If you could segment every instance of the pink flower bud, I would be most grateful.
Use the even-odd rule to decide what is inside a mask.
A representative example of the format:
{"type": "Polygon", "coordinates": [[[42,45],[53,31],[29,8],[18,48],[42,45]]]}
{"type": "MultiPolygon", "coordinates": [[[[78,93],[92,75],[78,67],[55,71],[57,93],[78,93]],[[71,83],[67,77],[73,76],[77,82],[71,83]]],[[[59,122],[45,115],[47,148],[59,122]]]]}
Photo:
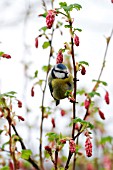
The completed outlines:
{"type": "Polygon", "coordinates": [[[63,144],[67,143],[66,142],[66,139],[62,139],[59,141],[63,144]]]}
{"type": "Polygon", "coordinates": [[[51,147],[47,145],[46,147],[45,145],[45,150],[49,152],[51,152],[51,147]]]}
{"type": "Polygon", "coordinates": [[[88,109],[90,105],[90,102],[87,98],[84,102],[85,109],[88,109]]]}
{"type": "Polygon", "coordinates": [[[24,121],[24,118],[22,116],[18,116],[18,120],[19,119],[22,121],[24,121]]]}
{"type": "Polygon", "coordinates": [[[105,117],[103,112],[99,109],[98,112],[99,110],[99,115],[101,118],[101,119],[105,120],[105,117]]]}
{"type": "Polygon", "coordinates": [[[38,38],[39,37],[35,38],[35,47],[38,48],[38,38]]]}
{"type": "Polygon", "coordinates": [[[18,107],[21,108],[22,108],[22,102],[20,100],[16,100],[18,101],[18,107]]]}
{"type": "Polygon", "coordinates": [[[111,170],[112,168],[112,161],[108,155],[105,155],[103,158],[103,165],[106,170],[111,170]]]}
{"type": "Polygon", "coordinates": [[[77,46],[79,46],[80,41],[79,43],[79,37],[76,35],[75,34],[74,40],[74,44],[77,46]]]}
{"type": "Polygon", "coordinates": [[[75,147],[75,143],[74,140],[71,139],[69,142],[69,149],[71,153],[74,153],[76,149],[75,147]]]}
{"type": "Polygon", "coordinates": [[[106,103],[109,104],[110,103],[109,94],[107,90],[104,98],[106,103]]]}
{"type": "Polygon", "coordinates": [[[51,122],[54,129],[55,127],[55,119],[53,118],[52,117],[51,122]]]}
{"type": "Polygon", "coordinates": [[[85,142],[85,146],[86,154],[89,158],[90,157],[92,156],[92,144],[90,140],[90,137],[87,137],[85,142]]]}
{"type": "Polygon", "coordinates": [[[47,15],[46,18],[46,23],[48,28],[49,28],[50,30],[53,25],[55,18],[55,14],[53,10],[49,10],[47,15]]]}
{"type": "Polygon", "coordinates": [[[8,54],[2,54],[2,57],[5,58],[10,59],[12,57],[8,54]]]}
{"type": "Polygon", "coordinates": [[[66,113],[62,108],[61,112],[61,116],[64,116],[66,113]]]}
{"type": "Polygon", "coordinates": [[[31,89],[31,96],[34,97],[34,85],[31,89]]]}
{"type": "Polygon", "coordinates": [[[113,0],[111,0],[111,3],[113,3],[113,0]]]}
{"type": "Polygon", "coordinates": [[[56,64],[62,63],[63,61],[63,55],[61,49],[58,53],[56,60],[56,64]]]}
{"type": "Polygon", "coordinates": [[[86,70],[84,66],[82,66],[81,73],[83,75],[85,75],[86,74],[86,70]]]}
{"type": "Polygon", "coordinates": [[[80,126],[77,122],[75,125],[75,130],[79,130],[80,128],[80,126]]]}
{"type": "Polygon", "coordinates": [[[13,161],[9,161],[9,166],[10,170],[14,170],[14,166],[12,162],[13,161]]]}
{"type": "Polygon", "coordinates": [[[88,163],[87,166],[87,170],[94,170],[94,168],[92,164],[90,163],[88,163]]]}

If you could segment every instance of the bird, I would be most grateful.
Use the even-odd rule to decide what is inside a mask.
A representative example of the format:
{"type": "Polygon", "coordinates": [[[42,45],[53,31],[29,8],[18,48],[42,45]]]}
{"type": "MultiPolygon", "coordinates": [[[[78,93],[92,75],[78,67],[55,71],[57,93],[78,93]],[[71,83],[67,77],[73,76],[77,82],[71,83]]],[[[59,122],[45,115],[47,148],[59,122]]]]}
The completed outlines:
{"type": "Polygon", "coordinates": [[[49,76],[48,77],[48,83],[51,95],[54,99],[56,102],[56,106],[60,104],[60,100],[65,98],[69,96],[66,96],[66,91],[69,90],[73,90],[73,77],[71,73],[69,71],[66,65],[65,65],[61,63],[58,64],[54,65],[50,72],[49,76]]]}

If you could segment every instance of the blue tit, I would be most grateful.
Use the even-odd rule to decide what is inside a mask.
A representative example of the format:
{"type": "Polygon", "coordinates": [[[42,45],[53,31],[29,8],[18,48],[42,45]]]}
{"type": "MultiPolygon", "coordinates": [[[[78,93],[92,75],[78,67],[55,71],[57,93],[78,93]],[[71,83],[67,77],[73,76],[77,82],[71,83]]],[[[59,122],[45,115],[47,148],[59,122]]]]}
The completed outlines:
{"type": "Polygon", "coordinates": [[[64,64],[60,63],[58,64],[56,64],[52,69],[48,78],[48,83],[50,91],[51,94],[53,98],[54,98],[56,102],[56,107],[60,102],[60,100],[66,98],[67,96],[65,95],[67,90],[73,90],[73,77],[71,73],[70,74],[67,68],[64,64]]]}

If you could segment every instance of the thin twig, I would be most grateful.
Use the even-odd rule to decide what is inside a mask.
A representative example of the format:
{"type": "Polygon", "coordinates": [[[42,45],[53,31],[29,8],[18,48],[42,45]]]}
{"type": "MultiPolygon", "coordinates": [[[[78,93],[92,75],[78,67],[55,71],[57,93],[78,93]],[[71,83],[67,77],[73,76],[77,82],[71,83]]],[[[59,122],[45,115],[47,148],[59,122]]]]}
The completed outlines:
{"type": "Polygon", "coordinates": [[[55,154],[55,170],[57,170],[58,157],[58,149],[56,147],[55,154]]]}
{"type": "Polygon", "coordinates": [[[106,40],[107,42],[105,51],[102,65],[98,78],[96,83],[92,91],[96,91],[97,88],[99,84],[99,81],[102,75],[104,67],[105,67],[105,65],[107,54],[108,49],[110,41],[112,37],[113,33],[113,27],[110,35],[107,39],[106,37],[106,40]]]}
{"type": "Polygon", "coordinates": [[[44,105],[45,93],[47,85],[48,75],[50,68],[50,61],[52,54],[52,43],[54,30],[52,27],[51,40],[49,41],[50,43],[50,52],[48,62],[48,70],[46,76],[45,83],[43,91],[42,102],[42,114],[41,118],[40,133],[40,143],[39,150],[40,154],[39,152],[40,158],[40,165],[43,170],[43,165],[42,150],[42,141],[43,127],[44,113],[44,105]]]}

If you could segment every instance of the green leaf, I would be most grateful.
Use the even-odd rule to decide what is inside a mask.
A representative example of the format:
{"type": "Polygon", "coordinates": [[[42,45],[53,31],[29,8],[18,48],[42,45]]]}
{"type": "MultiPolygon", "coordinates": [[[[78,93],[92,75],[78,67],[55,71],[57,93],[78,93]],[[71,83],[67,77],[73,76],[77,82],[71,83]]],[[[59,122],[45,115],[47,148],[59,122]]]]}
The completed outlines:
{"type": "Polygon", "coordinates": [[[1,168],[0,169],[1,170],[10,170],[9,167],[10,166],[5,166],[1,168]]]}
{"type": "Polygon", "coordinates": [[[0,51],[0,55],[1,57],[4,53],[5,52],[0,51]]]}
{"type": "Polygon", "coordinates": [[[42,48],[45,49],[49,47],[50,46],[50,42],[48,41],[47,41],[43,43],[42,48]]]}
{"type": "Polygon", "coordinates": [[[17,93],[13,91],[11,91],[6,93],[0,94],[0,98],[5,97],[3,96],[7,97],[11,97],[10,98],[16,97],[14,95],[17,93]]]}
{"type": "Polygon", "coordinates": [[[48,71],[48,66],[43,66],[42,69],[45,73],[46,72],[48,71]]]}
{"type": "Polygon", "coordinates": [[[21,158],[27,160],[28,160],[31,155],[32,155],[32,151],[29,149],[25,149],[27,150],[22,150],[22,153],[21,158]]]}
{"type": "Polygon", "coordinates": [[[47,29],[47,26],[45,26],[41,28],[40,27],[39,31],[44,31],[44,33],[47,29]]]}
{"type": "Polygon", "coordinates": [[[74,3],[76,4],[72,4],[67,7],[68,12],[69,11],[72,11],[74,9],[79,10],[83,7],[81,5],[74,3]]]}
{"type": "Polygon", "coordinates": [[[100,93],[93,91],[87,94],[91,97],[94,97],[95,95],[100,96],[100,93]]]}
{"type": "Polygon", "coordinates": [[[0,136],[4,130],[1,130],[0,128],[0,136]]]}
{"type": "Polygon", "coordinates": [[[67,5],[67,3],[65,2],[60,2],[59,4],[61,8],[68,6],[67,5]]]}
{"type": "Polygon", "coordinates": [[[40,86],[42,86],[42,83],[45,81],[41,79],[37,82],[35,83],[38,84],[40,86]]]}
{"type": "Polygon", "coordinates": [[[83,89],[79,90],[77,90],[76,94],[82,95],[85,94],[85,90],[83,89]]]}
{"type": "Polygon", "coordinates": [[[51,108],[52,107],[45,107],[45,113],[49,115],[52,113],[51,108]]]}
{"type": "Polygon", "coordinates": [[[78,31],[81,32],[82,30],[83,29],[75,28],[74,27],[74,31],[78,31]]]}
{"type": "Polygon", "coordinates": [[[9,144],[9,140],[8,142],[5,142],[2,146],[3,151],[5,147],[5,146],[9,144]]]}
{"type": "Polygon", "coordinates": [[[79,10],[83,7],[80,5],[75,3],[68,6],[67,7],[67,3],[65,2],[60,2],[59,4],[61,8],[63,8],[66,13],[70,13],[68,12],[73,10],[74,9],[79,10]]]}
{"type": "Polygon", "coordinates": [[[34,74],[34,78],[37,78],[38,74],[38,70],[36,70],[34,74]]]}
{"type": "Polygon", "coordinates": [[[72,28],[72,26],[68,25],[64,25],[65,28],[72,28]]]}
{"type": "Polygon", "coordinates": [[[113,139],[113,137],[111,136],[105,136],[107,137],[102,137],[100,143],[103,144],[108,143],[106,142],[112,143],[113,139]]]}
{"type": "Polygon", "coordinates": [[[89,66],[89,63],[85,61],[81,61],[78,63],[82,65],[83,64],[89,66]]]}
{"type": "Polygon", "coordinates": [[[97,82],[103,84],[105,86],[109,85],[104,81],[97,80],[93,79],[92,82],[97,82]]]}
{"type": "Polygon", "coordinates": [[[42,17],[46,18],[47,14],[47,12],[44,13],[39,15],[41,17],[42,17]]]}
{"type": "Polygon", "coordinates": [[[61,158],[62,162],[66,162],[67,161],[67,157],[66,156],[62,156],[61,158]]]}
{"type": "Polygon", "coordinates": [[[83,125],[84,129],[88,128],[93,129],[94,127],[95,126],[91,124],[91,123],[81,119],[81,118],[76,117],[76,118],[72,120],[72,122],[68,125],[71,126],[74,124],[72,123],[78,123],[78,122],[83,125]]]}
{"type": "Polygon", "coordinates": [[[50,142],[58,139],[59,137],[59,135],[53,132],[50,132],[45,135],[48,136],[48,139],[50,142]]]}

